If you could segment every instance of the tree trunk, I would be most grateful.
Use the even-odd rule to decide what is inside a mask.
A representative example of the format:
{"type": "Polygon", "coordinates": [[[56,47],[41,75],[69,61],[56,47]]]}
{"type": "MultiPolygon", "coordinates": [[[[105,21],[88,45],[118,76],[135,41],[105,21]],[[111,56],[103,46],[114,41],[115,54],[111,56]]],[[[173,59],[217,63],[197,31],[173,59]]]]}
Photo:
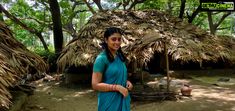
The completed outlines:
{"type": "Polygon", "coordinates": [[[147,0],[134,0],[134,2],[132,2],[132,3],[128,9],[129,10],[130,10],[134,7],[135,7],[136,4],[142,3],[147,0]]]}
{"type": "Polygon", "coordinates": [[[49,52],[48,48],[44,39],[41,33],[42,32],[40,32],[35,29],[33,29],[29,27],[25,24],[23,23],[18,19],[14,16],[10,14],[6,9],[5,11],[5,9],[0,3],[0,11],[1,11],[9,18],[17,24],[19,25],[26,30],[27,30],[31,33],[37,36],[38,36],[42,43],[45,50],[49,52]]]}
{"type": "Polygon", "coordinates": [[[181,0],[180,12],[179,17],[181,19],[183,19],[184,12],[185,10],[185,6],[186,0],[181,0]]]}
{"type": "Polygon", "coordinates": [[[198,6],[198,7],[193,13],[190,17],[187,12],[188,19],[188,23],[192,23],[194,19],[198,14],[200,11],[200,6],[198,6]]]}
{"type": "Polygon", "coordinates": [[[101,12],[102,10],[103,12],[103,9],[101,5],[100,0],[93,0],[96,4],[101,12]]]}
{"type": "MultiPolygon", "coordinates": [[[[72,23],[73,19],[79,14],[80,16],[81,14],[79,13],[86,12],[90,11],[83,8],[82,7],[83,4],[86,4],[82,1],[73,1],[72,12],[67,19],[67,22],[65,24],[63,28],[66,29],[67,32],[70,33],[73,38],[77,37],[76,29],[74,28],[74,24],[72,23]],[[77,10],[75,10],[76,6],[79,10],[75,11],[77,10]]],[[[69,36],[68,38],[67,36],[65,44],[66,43],[67,43],[69,36]]],[[[81,21],[81,16],[80,19],[81,21]]]]}
{"type": "Polygon", "coordinates": [[[231,12],[228,12],[223,15],[218,22],[219,23],[213,23],[212,14],[212,12],[207,12],[209,25],[211,35],[212,33],[214,36],[219,26],[224,20],[225,18],[231,14],[231,12]]]}
{"type": "Polygon", "coordinates": [[[3,13],[1,9],[0,11],[0,21],[4,21],[3,17],[3,13]]]}
{"type": "Polygon", "coordinates": [[[208,21],[210,30],[210,33],[214,35],[216,31],[213,23],[212,16],[212,12],[207,12],[208,17],[208,21]]]}
{"type": "Polygon", "coordinates": [[[92,13],[93,14],[97,13],[94,11],[94,10],[87,1],[88,0],[83,0],[86,4],[89,9],[92,13]]]}
{"type": "Polygon", "coordinates": [[[222,17],[220,18],[219,22],[215,24],[216,30],[218,28],[220,24],[224,21],[225,18],[231,14],[231,12],[226,12],[228,13],[224,13],[222,17]]]}
{"type": "Polygon", "coordinates": [[[49,0],[50,10],[50,11],[52,15],[53,26],[54,40],[54,45],[55,53],[58,54],[62,51],[63,45],[63,40],[62,25],[61,21],[60,8],[57,0],[49,0]]]}
{"type": "Polygon", "coordinates": [[[123,9],[126,10],[126,6],[128,6],[130,1],[130,0],[125,1],[127,0],[123,0],[123,9]]]}

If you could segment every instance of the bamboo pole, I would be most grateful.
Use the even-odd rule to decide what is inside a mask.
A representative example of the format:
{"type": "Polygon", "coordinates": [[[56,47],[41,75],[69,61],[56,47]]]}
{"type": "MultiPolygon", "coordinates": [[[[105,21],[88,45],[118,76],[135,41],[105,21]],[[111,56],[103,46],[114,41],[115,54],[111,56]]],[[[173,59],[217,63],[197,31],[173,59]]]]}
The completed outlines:
{"type": "Polygon", "coordinates": [[[141,75],[141,84],[144,85],[144,79],[143,70],[142,69],[143,65],[141,65],[141,71],[140,69],[141,75]]]}
{"type": "Polygon", "coordinates": [[[167,92],[169,92],[170,81],[169,80],[169,67],[168,54],[168,49],[166,41],[164,41],[164,47],[165,57],[166,67],[167,81],[167,92]]]}

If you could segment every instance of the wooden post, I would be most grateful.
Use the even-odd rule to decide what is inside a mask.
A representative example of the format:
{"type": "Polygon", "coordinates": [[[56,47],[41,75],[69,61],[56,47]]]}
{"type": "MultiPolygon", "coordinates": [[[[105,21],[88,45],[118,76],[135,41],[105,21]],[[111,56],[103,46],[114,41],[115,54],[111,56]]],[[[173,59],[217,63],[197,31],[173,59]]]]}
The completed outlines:
{"type": "Polygon", "coordinates": [[[136,74],[137,72],[137,68],[138,68],[137,64],[137,60],[136,57],[133,57],[133,65],[132,63],[133,67],[133,73],[136,74]]]}
{"type": "Polygon", "coordinates": [[[143,65],[141,63],[140,73],[141,71],[141,82],[142,86],[144,83],[144,79],[143,70],[142,69],[143,65]]]}
{"type": "Polygon", "coordinates": [[[167,81],[167,92],[169,92],[170,81],[169,80],[169,67],[168,54],[167,42],[165,40],[164,43],[164,49],[165,55],[166,67],[167,81]]]}

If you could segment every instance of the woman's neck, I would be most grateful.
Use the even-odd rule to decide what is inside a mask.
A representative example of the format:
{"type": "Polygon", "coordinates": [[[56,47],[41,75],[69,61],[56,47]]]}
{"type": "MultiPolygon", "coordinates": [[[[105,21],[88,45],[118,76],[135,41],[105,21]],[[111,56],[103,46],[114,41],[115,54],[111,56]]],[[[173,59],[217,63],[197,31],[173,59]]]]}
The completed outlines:
{"type": "Polygon", "coordinates": [[[111,50],[109,49],[110,53],[114,56],[112,57],[115,57],[117,52],[116,50],[111,50]]]}

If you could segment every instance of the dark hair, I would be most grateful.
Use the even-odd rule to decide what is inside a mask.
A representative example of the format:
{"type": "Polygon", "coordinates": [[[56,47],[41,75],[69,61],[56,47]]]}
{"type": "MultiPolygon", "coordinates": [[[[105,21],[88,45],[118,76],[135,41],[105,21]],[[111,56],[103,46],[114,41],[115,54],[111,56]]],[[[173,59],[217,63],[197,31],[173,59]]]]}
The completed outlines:
{"type": "MultiPolygon", "coordinates": [[[[123,35],[123,31],[119,28],[114,27],[110,27],[105,29],[107,30],[104,32],[104,39],[102,44],[102,48],[106,51],[107,59],[108,57],[109,62],[113,62],[114,60],[114,56],[113,56],[108,48],[108,46],[106,42],[105,43],[105,39],[107,39],[112,35],[115,33],[119,33],[119,34],[123,35]]],[[[116,51],[118,52],[117,56],[121,58],[120,59],[124,62],[126,61],[126,57],[124,55],[122,49],[121,51],[121,47],[116,51]]]]}

